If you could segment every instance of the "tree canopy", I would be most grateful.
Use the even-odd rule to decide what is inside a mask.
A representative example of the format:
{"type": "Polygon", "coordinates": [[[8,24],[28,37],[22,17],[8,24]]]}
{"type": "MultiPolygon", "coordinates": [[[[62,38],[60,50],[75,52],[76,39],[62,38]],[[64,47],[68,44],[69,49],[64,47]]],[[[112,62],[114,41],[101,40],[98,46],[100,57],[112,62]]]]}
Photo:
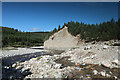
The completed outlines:
{"type": "Polygon", "coordinates": [[[115,22],[114,18],[113,20],[112,18],[111,21],[104,22],[99,24],[90,24],[92,25],[88,24],[84,24],[82,21],[81,23],[72,21],[67,23],[66,25],[66,23],[62,26],[67,26],[68,28],[68,30],[72,35],[77,36],[75,35],[80,34],[82,39],[90,41],[95,40],[100,41],[113,40],[111,39],[118,40],[120,39],[120,34],[119,36],[120,32],[120,18],[119,20],[115,22]]]}

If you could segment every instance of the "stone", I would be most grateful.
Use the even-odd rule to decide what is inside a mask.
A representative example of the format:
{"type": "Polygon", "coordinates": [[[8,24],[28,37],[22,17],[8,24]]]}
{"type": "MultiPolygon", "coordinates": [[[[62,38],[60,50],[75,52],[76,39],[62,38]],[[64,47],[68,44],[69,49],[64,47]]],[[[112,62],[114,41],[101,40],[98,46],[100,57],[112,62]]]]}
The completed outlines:
{"type": "Polygon", "coordinates": [[[108,73],[113,74],[111,71],[108,73]]]}
{"type": "Polygon", "coordinates": [[[108,47],[109,46],[105,45],[104,44],[103,49],[107,49],[108,47]]]}
{"type": "Polygon", "coordinates": [[[111,75],[110,74],[106,74],[106,77],[111,77],[111,75]]]}
{"type": "Polygon", "coordinates": [[[73,63],[76,61],[72,60],[70,61],[73,63]]]}
{"type": "Polygon", "coordinates": [[[116,79],[118,78],[116,76],[112,76],[116,79]]]}
{"type": "Polygon", "coordinates": [[[106,76],[106,73],[103,71],[102,71],[99,73],[103,76],[106,76]]]}
{"type": "Polygon", "coordinates": [[[60,69],[60,68],[62,64],[57,64],[53,67],[56,69],[60,69]]]}
{"type": "Polygon", "coordinates": [[[11,67],[5,66],[4,67],[4,68],[9,69],[11,67]]]}
{"type": "Polygon", "coordinates": [[[26,76],[32,73],[28,71],[30,70],[28,69],[26,70],[25,70],[21,73],[25,76],[26,76]]]}
{"type": "Polygon", "coordinates": [[[79,70],[84,69],[79,67],[74,67],[74,68],[79,70]]]}
{"type": "Polygon", "coordinates": [[[91,75],[90,74],[86,74],[87,78],[90,78],[91,75]]]}
{"type": "Polygon", "coordinates": [[[118,59],[114,60],[113,59],[112,63],[118,65],[120,65],[118,62],[118,59]]]}
{"type": "Polygon", "coordinates": [[[87,46],[83,49],[85,50],[92,49],[92,47],[91,46],[87,46]]]}
{"type": "Polygon", "coordinates": [[[15,62],[12,66],[14,69],[16,66],[15,62]]]}
{"type": "Polygon", "coordinates": [[[12,76],[10,76],[10,80],[14,80],[14,77],[12,76]]]}
{"type": "Polygon", "coordinates": [[[22,69],[24,67],[22,66],[16,66],[15,69],[22,69]]]}
{"type": "Polygon", "coordinates": [[[93,70],[94,75],[97,75],[98,73],[98,71],[97,70],[93,70]]]}
{"type": "Polygon", "coordinates": [[[111,64],[107,62],[102,62],[102,64],[100,64],[104,67],[108,67],[106,68],[111,67],[111,64]]]}

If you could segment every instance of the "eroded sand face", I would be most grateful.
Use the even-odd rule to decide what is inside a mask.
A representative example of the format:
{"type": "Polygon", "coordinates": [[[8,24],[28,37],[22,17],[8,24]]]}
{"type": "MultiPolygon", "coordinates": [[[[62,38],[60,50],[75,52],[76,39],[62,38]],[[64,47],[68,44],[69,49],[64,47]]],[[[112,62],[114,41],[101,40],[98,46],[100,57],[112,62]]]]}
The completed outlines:
{"type": "Polygon", "coordinates": [[[81,40],[76,36],[76,37],[71,35],[68,31],[68,27],[65,26],[63,29],[55,33],[51,36],[50,37],[49,39],[44,42],[44,45],[45,49],[50,49],[63,50],[68,49],[73,47],[77,47],[80,43],[79,41],[81,40]]]}

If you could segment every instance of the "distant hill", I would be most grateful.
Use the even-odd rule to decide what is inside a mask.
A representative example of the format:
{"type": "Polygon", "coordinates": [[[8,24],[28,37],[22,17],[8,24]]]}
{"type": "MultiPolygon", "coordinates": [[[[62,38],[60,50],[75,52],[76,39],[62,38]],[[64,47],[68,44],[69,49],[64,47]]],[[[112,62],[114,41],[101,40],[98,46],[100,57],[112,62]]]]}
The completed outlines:
{"type": "Polygon", "coordinates": [[[2,44],[3,48],[5,46],[30,46],[39,45],[43,45],[43,42],[47,39],[48,39],[49,36],[51,32],[22,32],[18,30],[13,28],[3,27],[1,25],[2,29],[2,40],[3,46],[2,44]]]}

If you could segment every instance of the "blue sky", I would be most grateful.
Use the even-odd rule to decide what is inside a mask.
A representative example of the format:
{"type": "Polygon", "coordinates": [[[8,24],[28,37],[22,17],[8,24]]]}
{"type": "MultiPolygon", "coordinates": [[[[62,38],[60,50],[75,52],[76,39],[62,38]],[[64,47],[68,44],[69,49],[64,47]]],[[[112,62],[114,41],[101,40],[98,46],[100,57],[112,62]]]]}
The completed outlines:
{"type": "Polygon", "coordinates": [[[59,2],[61,3],[53,2],[3,2],[2,5],[2,25],[7,27],[11,27],[22,31],[31,31],[29,32],[36,31],[50,31],[52,30],[59,25],[61,25],[61,26],[65,23],[69,22],[70,21],[74,21],[83,22],[87,24],[94,24],[98,23],[98,25],[101,21],[101,23],[104,21],[110,21],[113,17],[116,21],[118,18],[118,3],[116,2],[101,2],[97,3],[93,2],[74,2],[76,3],[70,2],[59,2]]]}

